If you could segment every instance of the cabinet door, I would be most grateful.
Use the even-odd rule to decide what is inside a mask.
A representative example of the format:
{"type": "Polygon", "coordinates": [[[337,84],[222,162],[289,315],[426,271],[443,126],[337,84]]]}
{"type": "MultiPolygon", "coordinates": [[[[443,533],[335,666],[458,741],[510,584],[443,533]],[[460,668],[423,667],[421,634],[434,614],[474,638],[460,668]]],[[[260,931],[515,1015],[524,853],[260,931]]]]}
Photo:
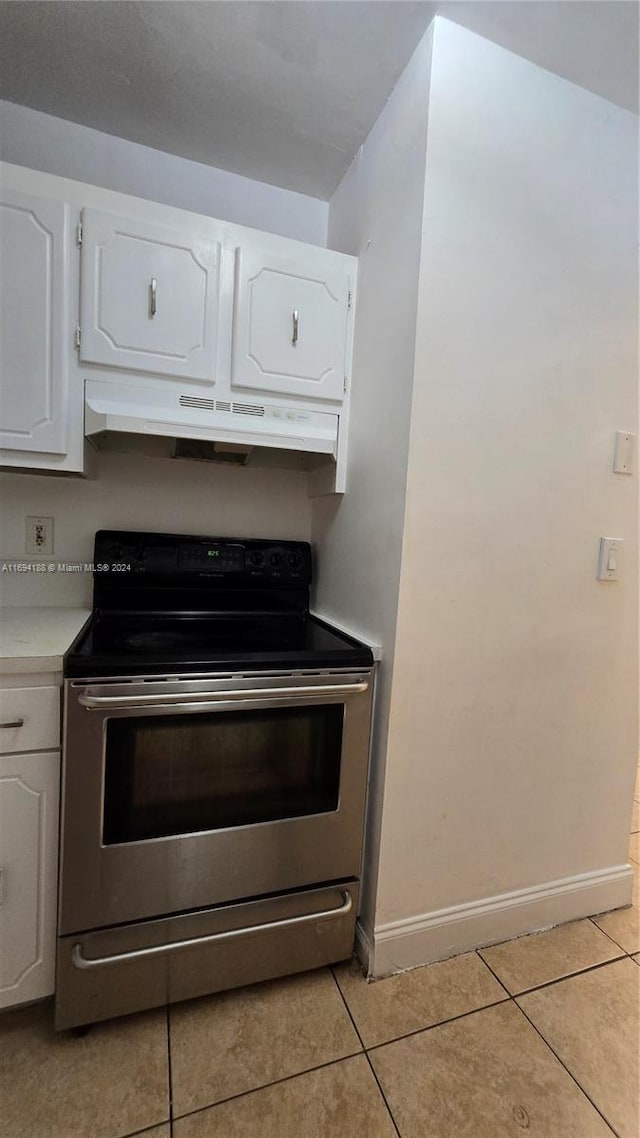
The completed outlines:
{"type": "Polygon", "coordinates": [[[232,384],[236,387],[338,401],[343,399],[349,294],[349,276],[338,269],[319,270],[299,261],[265,255],[260,250],[236,249],[236,260],[232,370],[232,384]]]}
{"type": "Polygon", "coordinates": [[[83,235],[81,267],[81,360],[126,369],[214,383],[219,299],[220,245],[206,238],[123,217],[88,209],[83,211],[83,235]]]}
{"type": "Polygon", "coordinates": [[[50,995],[54,990],[56,926],[56,904],[60,759],[59,752],[2,756],[0,763],[0,1007],[50,995]]]}
{"type": "Polygon", "coordinates": [[[62,202],[45,199],[9,189],[3,189],[0,203],[0,448],[30,452],[66,454],[68,399],[67,363],[72,329],[68,326],[67,309],[68,207],[62,202]]]}

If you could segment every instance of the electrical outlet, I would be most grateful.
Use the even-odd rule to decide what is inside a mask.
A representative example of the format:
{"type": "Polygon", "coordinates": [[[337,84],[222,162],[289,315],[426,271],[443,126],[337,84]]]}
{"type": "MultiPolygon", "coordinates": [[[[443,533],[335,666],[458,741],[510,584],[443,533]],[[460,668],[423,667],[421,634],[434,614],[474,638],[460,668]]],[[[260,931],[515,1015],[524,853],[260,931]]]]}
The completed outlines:
{"type": "Polygon", "coordinates": [[[34,556],[52,556],[54,551],[54,520],[50,517],[36,517],[26,516],[26,554],[34,556]]]}

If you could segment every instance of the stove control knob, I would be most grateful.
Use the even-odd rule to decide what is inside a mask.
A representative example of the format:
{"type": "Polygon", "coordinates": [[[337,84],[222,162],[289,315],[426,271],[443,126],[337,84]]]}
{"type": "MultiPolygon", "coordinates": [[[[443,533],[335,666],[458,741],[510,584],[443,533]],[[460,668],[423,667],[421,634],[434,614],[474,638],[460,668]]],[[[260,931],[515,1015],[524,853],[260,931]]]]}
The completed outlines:
{"type": "Polygon", "coordinates": [[[297,573],[301,571],[303,564],[303,560],[302,555],[298,552],[291,552],[288,557],[288,562],[289,568],[292,573],[297,573]]]}
{"type": "Polygon", "coordinates": [[[282,565],[283,559],[283,554],[279,551],[275,551],[270,554],[269,562],[272,569],[273,570],[279,571],[282,565]]]}
{"type": "Polygon", "coordinates": [[[263,551],[255,550],[250,552],[248,559],[250,566],[255,569],[264,567],[265,557],[263,551]]]}

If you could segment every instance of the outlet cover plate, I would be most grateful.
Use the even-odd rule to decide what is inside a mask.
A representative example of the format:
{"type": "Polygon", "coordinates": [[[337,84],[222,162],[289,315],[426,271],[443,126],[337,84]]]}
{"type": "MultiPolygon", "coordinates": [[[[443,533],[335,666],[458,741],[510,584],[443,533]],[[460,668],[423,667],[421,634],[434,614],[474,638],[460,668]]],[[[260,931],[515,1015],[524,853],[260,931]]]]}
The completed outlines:
{"type": "Polygon", "coordinates": [[[26,516],[26,553],[31,556],[52,556],[54,552],[54,520],[50,517],[42,517],[26,516]]]}

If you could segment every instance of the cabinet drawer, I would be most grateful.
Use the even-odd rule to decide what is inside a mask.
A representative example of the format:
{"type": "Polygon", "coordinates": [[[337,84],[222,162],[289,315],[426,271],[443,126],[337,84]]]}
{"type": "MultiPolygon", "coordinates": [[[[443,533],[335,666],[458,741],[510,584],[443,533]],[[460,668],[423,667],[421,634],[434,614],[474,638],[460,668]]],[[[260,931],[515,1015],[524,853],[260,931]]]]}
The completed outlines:
{"type": "Polygon", "coordinates": [[[60,687],[32,687],[0,690],[0,754],[56,748],[60,747],[60,687]]]}

